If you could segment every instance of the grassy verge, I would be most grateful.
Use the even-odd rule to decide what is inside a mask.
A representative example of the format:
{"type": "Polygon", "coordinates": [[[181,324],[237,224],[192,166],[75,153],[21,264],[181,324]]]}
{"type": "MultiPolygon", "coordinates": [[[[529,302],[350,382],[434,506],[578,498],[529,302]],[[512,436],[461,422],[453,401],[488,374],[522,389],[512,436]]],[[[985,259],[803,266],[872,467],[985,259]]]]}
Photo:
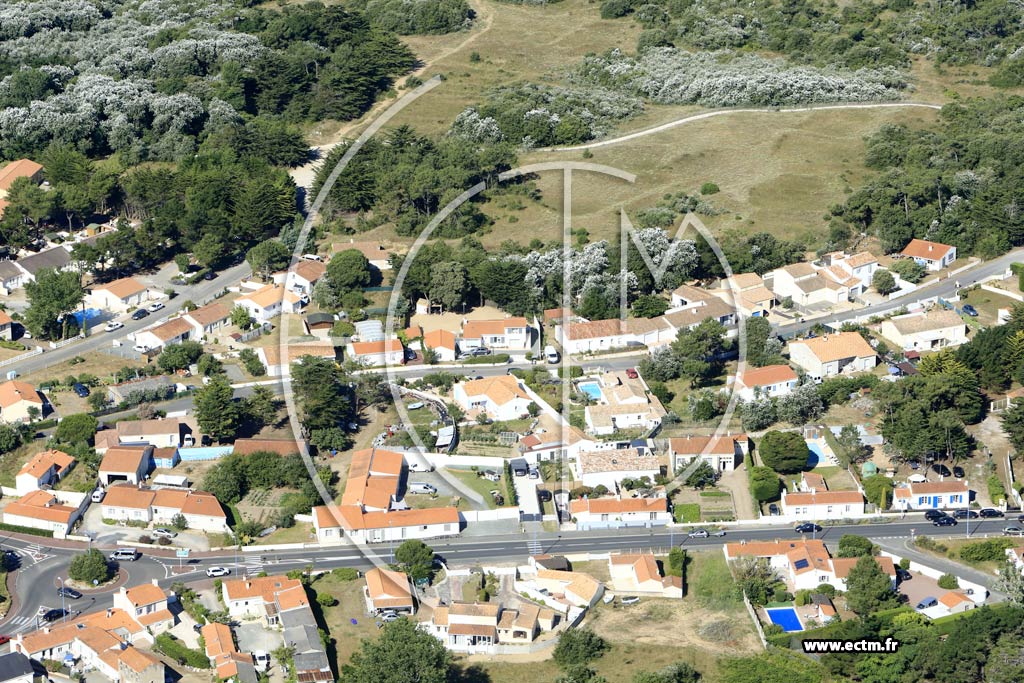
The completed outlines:
{"type": "MultiPolygon", "coordinates": [[[[493,509],[497,507],[494,502],[494,499],[489,492],[493,490],[504,491],[504,483],[500,481],[496,482],[491,481],[477,475],[477,473],[470,470],[465,470],[448,468],[448,472],[459,480],[466,486],[479,494],[483,499],[488,509],[493,509]]],[[[495,471],[501,473],[500,463],[496,463],[495,471]]]]}

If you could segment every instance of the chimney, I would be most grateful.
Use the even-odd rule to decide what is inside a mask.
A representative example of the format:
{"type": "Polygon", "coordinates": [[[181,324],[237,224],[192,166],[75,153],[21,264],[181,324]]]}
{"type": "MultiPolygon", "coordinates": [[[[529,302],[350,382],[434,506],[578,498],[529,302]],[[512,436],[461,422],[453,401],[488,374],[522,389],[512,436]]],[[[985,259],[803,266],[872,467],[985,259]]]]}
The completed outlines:
{"type": "Polygon", "coordinates": [[[106,616],[109,618],[112,617],[113,608],[107,608],[106,612],[106,616]]]}

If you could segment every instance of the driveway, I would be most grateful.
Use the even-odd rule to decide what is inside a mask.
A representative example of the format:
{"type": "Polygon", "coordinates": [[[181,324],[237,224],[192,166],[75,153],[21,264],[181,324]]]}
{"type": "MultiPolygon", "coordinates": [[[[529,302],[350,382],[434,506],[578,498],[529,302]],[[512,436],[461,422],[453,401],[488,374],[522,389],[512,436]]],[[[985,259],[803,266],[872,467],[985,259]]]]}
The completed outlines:
{"type": "MultiPolygon", "coordinates": [[[[152,528],[141,528],[133,526],[114,526],[103,523],[101,504],[91,504],[83,517],[82,531],[96,534],[94,540],[101,544],[115,544],[119,541],[138,542],[140,537],[144,535],[152,535],[152,528]]],[[[204,551],[210,549],[209,541],[204,532],[186,530],[181,532],[173,540],[169,548],[179,547],[188,548],[197,551],[204,551]]]]}
{"type": "Polygon", "coordinates": [[[282,637],[279,632],[269,630],[257,623],[245,623],[234,628],[239,651],[251,653],[260,650],[271,652],[281,646],[283,642],[282,637]]]}
{"type": "Polygon", "coordinates": [[[519,507],[524,521],[540,521],[542,516],[541,506],[537,496],[537,486],[543,484],[543,480],[540,478],[533,479],[528,476],[513,476],[513,481],[519,502],[519,507]]]}

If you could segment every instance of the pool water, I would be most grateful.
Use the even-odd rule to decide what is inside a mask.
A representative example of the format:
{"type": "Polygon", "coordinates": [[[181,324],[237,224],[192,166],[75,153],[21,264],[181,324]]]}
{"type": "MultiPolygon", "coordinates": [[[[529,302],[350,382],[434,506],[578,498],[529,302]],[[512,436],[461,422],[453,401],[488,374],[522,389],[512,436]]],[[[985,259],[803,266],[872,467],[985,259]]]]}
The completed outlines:
{"type": "Polygon", "coordinates": [[[807,441],[807,445],[809,450],[808,462],[807,465],[808,469],[812,469],[815,467],[825,459],[824,453],[820,445],[816,442],[807,441]]]}
{"type": "Polygon", "coordinates": [[[795,632],[804,630],[795,609],[791,607],[785,608],[774,608],[765,610],[772,623],[780,625],[785,632],[795,632]]]}
{"type": "Polygon", "coordinates": [[[600,401],[602,397],[600,386],[598,382],[582,382],[577,385],[579,389],[594,401],[600,401]]]}
{"type": "Polygon", "coordinates": [[[88,308],[88,309],[76,311],[70,314],[77,322],[80,327],[83,324],[83,320],[87,320],[91,321],[101,316],[103,312],[101,310],[93,308],[88,308]]]}

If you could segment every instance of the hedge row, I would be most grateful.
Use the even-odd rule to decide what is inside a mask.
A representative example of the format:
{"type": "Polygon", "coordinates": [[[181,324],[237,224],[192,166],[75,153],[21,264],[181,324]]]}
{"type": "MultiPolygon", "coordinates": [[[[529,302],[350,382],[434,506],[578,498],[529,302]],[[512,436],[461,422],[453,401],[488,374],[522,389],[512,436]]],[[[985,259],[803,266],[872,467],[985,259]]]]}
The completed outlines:
{"type": "Polygon", "coordinates": [[[156,637],[155,642],[156,647],[164,654],[181,664],[185,664],[194,668],[201,669],[207,669],[211,666],[208,657],[202,652],[190,648],[186,646],[180,641],[168,633],[162,633],[156,637]]]}
{"type": "Polygon", "coordinates": [[[4,523],[0,523],[0,531],[6,531],[51,538],[53,537],[53,531],[4,523]]]}

